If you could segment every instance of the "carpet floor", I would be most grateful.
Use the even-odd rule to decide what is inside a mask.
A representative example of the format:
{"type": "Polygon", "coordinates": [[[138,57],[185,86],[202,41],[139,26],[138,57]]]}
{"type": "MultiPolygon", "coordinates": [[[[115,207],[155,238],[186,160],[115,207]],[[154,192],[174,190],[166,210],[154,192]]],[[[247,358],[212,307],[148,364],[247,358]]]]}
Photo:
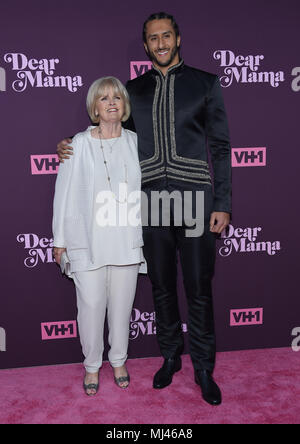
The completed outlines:
{"type": "Polygon", "coordinates": [[[127,390],[121,390],[114,384],[111,367],[105,362],[101,371],[99,393],[94,397],[87,397],[82,390],[83,368],[81,364],[76,364],[5,370],[0,370],[0,424],[298,424],[300,419],[300,353],[293,352],[290,348],[253,350],[218,353],[214,378],[221,388],[223,395],[223,405],[216,407],[209,406],[202,399],[200,389],[194,382],[191,362],[189,356],[183,356],[183,369],[174,376],[172,385],[162,390],[153,390],[152,385],[152,377],[162,364],[162,358],[153,358],[129,360],[127,366],[131,376],[131,384],[127,390]]]}

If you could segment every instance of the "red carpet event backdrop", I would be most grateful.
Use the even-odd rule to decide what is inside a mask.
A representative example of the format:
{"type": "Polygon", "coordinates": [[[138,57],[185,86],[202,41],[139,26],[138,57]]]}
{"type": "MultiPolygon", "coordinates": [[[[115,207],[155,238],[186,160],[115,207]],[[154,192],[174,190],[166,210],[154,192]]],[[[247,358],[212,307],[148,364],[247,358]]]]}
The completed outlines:
{"type": "MultiPolygon", "coordinates": [[[[142,43],[142,24],[150,13],[164,10],[174,15],[178,22],[182,37],[181,55],[187,64],[219,75],[229,119],[232,147],[233,185],[233,213],[230,227],[217,241],[217,263],[214,284],[214,303],[218,351],[290,346],[300,344],[299,258],[299,163],[300,44],[299,35],[300,9],[299,0],[255,0],[251,2],[223,1],[208,2],[175,0],[143,2],[136,0],[109,2],[102,0],[20,1],[12,0],[1,5],[0,35],[1,185],[1,235],[0,368],[79,362],[83,359],[77,330],[75,290],[72,281],[62,276],[52,256],[52,208],[55,180],[59,165],[56,154],[56,144],[62,139],[85,129],[89,123],[84,101],[90,84],[101,76],[114,75],[124,82],[142,74],[150,68],[142,43]]],[[[129,358],[159,356],[155,335],[155,316],[148,277],[140,276],[130,326],[129,358]]],[[[183,329],[188,339],[187,315],[182,279],[179,279],[179,292],[183,329]]]]}

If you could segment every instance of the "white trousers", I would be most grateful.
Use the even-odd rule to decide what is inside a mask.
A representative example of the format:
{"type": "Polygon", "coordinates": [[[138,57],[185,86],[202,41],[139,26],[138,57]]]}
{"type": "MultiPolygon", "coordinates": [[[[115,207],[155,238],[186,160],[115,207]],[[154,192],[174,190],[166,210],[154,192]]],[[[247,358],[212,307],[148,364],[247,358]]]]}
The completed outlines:
{"type": "Polygon", "coordinates": [[[109,332],[108,340],[110,347],[108,355],[109,361],[112,367],[122,367],[126,361],[127,357],[129,337],[129,326],[132,309],[136,291],[137,280],[140,264],[135,265],[117,266],[107,266],[94,270],[74,273],[74,280],[76,288],[78,313],[78,323],[80,339],[83,353],[85,357],[84,365],[87,372],[92,373],[96,373],[102,365],[103,360],[104,342],[104,323],[107,310],[107,316],[109,332]]]}

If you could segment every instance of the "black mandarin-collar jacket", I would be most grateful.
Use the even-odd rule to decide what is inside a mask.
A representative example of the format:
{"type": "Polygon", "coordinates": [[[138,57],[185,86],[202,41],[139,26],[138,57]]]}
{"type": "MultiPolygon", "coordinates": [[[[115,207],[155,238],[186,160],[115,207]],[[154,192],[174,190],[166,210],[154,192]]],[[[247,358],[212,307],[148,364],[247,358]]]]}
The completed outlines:
{"type": "Polygon", "coordinates": [[[154,68],[143,75],[128,82],[126,86],[130,96],[133,122],[138,136],[138,144],[139,156],[142,173],[142,187],[149,189],[161,189],[170,185],[174,187],[178,186],[187,190],[204,190],[212,186],[212,182],[208,159],[208,151],[210,153],[213,170],[214,200],[213,211],[222,211],[231,213],[231,151],[227,121],[220,84],[217,76],[185,65],[182,59],[179,64],[171,67],[165,77],[158,69],[154,68]]]}

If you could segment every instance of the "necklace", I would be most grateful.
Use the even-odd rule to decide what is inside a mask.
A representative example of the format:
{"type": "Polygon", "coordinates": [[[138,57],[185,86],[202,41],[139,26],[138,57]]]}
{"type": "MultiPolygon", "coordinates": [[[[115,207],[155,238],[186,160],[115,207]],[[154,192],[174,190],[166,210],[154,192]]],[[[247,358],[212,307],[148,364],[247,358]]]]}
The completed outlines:
{"type": "MultiPolygon", "coordinates": [[[[128,177],[128,173],[127,166],[124,161],[124,175],[125,173],[124,180],[123,184],[124,183],[126,184],[126,188],[125,197],[123,201],[120,201],[116,196],[112,189],[111,178],[109,173],[108,164],[108,163],[105,156],[103,142],[102,143],[101,133],[101,129],[100,127],[98,131],[100,142],[100,146],[107,177],[107,179],[109,186],[111,192],[117,202],[121,204],[127,203],[127,197],[128,177]]],[[[108,141],[107,142],[110,148],[110,149],[112,153],[112,148],[116,143],[119,139],[117,137],[117,140],[112,144],[114,145],[110,145],[108,141]]]]}
{"type": "MultiPolygon", "coordinates": [[[[119,137],[117,137],[117,139],[116,137],[114,141],[111,145],[108,141],[110,139],[104,139],[108,145],[110,149],[110,153],[112,153],[113,146],[119,141],[119,137]]],[[[101,130],[99,130],[99,135],[101,142],[101,148],[102,146],[102,141],[100,133],[101,133],[101,130]]]]}

